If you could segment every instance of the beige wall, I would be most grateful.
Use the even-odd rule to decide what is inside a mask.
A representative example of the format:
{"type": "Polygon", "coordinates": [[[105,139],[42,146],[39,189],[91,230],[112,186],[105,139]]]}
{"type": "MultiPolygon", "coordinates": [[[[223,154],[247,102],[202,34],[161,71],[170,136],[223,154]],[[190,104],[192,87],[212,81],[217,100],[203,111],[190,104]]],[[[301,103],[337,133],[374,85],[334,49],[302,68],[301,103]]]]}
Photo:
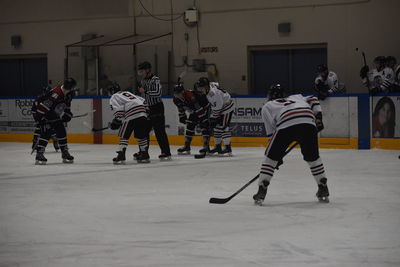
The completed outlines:
{"type": "MultiPolygon", "coordinates": [[[[363,92],[358,75],[362,62],[360,54],[355,52],[356,47],[365,50],[369,65],[376,55],[394,55],[400,62],[400,37],[398,33],[400,0],[388,0],[355,1],[347,0],[303,0],[295,1],[285,0],[253,1],[231,0],[197,0],[196,5],[202,14],[199,25],[201,46],[218,46],[220,52],[197,55],[196,28],[188,28],[180,19],[174,22],[174,43],[175,65],[181,64],[186,51],[185,43],[183,37],[185,32],[189,32],[189,59],[198,58],[205,58],[208,63],[215,63],[219,71],[219,81],[233,93],[247,93],[247,81],[241,81],[242,74],[247,76],[247,46],[254,45],[302,44],[313,43],[328,43],[328,66],[338,73],[340,79],[344,81],[350,92],[363,92]],[[277,31],[277,24],[283,22],[292,22],[292,33],[287,36],[280,36],[277,31]]],[[[111,1],[85,0],[40,0],[35,1],[23,0],[0,0],[0,55],[15,54],[48,53],[49,80],[60,81],[63,77],[64,45],[80,40],[81,34],[92,33],[109,35],[128,34],[133,32],[133,10],[137,16],[137,33],[142,34],[158,34],[170,31],[170,23],[156,20],[146,15],[138,3],[133,7],[134,0],[115,0],[111,1]],[[23,44],[20,49],[14,49],[10,43],[10,35],[22,34],[23,44]]],[[[169,0],[141,0],[155,14],[160,16],[169,14],[169,0]]],[[[173,0],[175,16],[193,5],[194,0],[173,0]]],[[[157,42],[165,46],[170,44],[169,38],[157,42]]],[[[175,74],[179,73],[184,69],[176,67],[175,74]]],[[[108,62],[108,68],[118,63],[108,62]]],[[[106,60],[113,60],[109,55],[106,60]]]]}

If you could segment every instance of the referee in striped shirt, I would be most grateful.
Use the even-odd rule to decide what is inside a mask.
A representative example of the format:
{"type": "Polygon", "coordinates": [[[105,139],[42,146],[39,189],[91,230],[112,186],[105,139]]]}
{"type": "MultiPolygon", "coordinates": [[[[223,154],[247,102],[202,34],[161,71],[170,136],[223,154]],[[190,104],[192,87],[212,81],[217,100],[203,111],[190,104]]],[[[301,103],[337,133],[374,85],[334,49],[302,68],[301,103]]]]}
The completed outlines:
{"type": "Polygon", "coordinates": [[[142,78],[140,87],[138,90],[144,97],[149,107],[149,116],[151,128],[150,127],[149,133],[153,128],[162,153],[158,156],[162,160],[167,160],[171,159],[171,154],[169,144],[168,137],[165,130],[165,124],[164,105],[161,97],[162,93],[162,89],[159,77],[155,76],[151,71],[151,64],[146,61],[138,65],[138,75],[142,78]]]}

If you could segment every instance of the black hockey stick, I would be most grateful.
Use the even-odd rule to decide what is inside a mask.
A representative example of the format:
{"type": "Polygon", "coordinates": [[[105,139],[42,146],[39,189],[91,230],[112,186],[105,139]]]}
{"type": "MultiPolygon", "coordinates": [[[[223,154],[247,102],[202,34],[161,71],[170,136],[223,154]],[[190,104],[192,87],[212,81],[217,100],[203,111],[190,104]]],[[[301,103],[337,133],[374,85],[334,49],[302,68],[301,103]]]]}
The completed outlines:
{"type": "Polygon", "coordinates": [[[90,111],[82,114],[76,115],[75,115],[71,118],[75,118],[84,117],[90,114],[91,113],[97,112],[95,111],[97,110],[92,110],[90,111]]]}
{"type": "MultiPolygon", "coordinates": [[[[251,184],[258,179],[259,175],[259,174],[253,178],[238,190],[233,194],[227,198],[210,198],[209,203],[214,204],[224,204],[228,202],[242,191],[251,184]]],[[[296,141],[293,145],[288,148],[284,155],[285,156],[299,144],[296,141]]]]}
{"type": "MultiPolygon", "coordinates": [[[[364,51],[361,51],[362,56],[364,65],[364,67],[368,67],[366,60],[366,56],[364,51]]],[[[366,81],[366,85],[369,91],[370,87],[370,83],[368,75],[367,74],[366,81]]],[[[357,48],[354,50],[358,51],[359,49],[357,48]]]]}
{"type": "Polygon", "coordinates": [[[97,132],[102,131],[109,128],[108,125],[107,127],[99,128],[94,128],[90,129],[94,132],[97,132]]]}

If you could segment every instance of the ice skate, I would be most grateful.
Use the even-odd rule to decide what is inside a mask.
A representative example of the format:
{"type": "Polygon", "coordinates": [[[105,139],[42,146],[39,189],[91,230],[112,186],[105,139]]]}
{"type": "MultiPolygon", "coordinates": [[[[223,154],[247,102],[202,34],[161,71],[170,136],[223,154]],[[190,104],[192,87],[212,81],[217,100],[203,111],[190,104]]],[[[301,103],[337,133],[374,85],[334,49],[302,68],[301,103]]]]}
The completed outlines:
{"type": "Polygon", "coordinates": [[[122,151],[117,151],[117,155],[114,159],[113,157],[113,164],[117,165],[121,164],[125,164],[126,156],[125,157],[126,148],[123,148],[122,151]]]}
{"type": "Polygon", "coordinates": [[[327,179],[325,178],[321,178],[320,183],[319,185],[318,183],[318,190],[316,194],[317,199],[318,197],[319,202],[325,203],[329,203],[329,192],[327,184],[327,179]]]}
{"type": "Polygon", "coordinates": [[[160,161],[167,161],[171,160],[171,154],[169,153],[170,154],[164,153],[160,154],[159,157],[160,161]]]}
{"type": "Polygon", "coordinates": [[[149,155],[147,151],[141,151],[136,154],[138,154],[136,158],[134,159],[139,163],[150,163],[150,159],[149,155]]]}
{"type": "Polygon", "coordinates": [[[45,158],[43,153],[41,152],[37,152],[35,160],[35,165],[46,165],[47,161],[47,159],[45,158]]]}
{"type": "Polygon", "coordinates": [[[257,205],[261,206],[264,200],[267,193],[267,189],[269,185],[269,182],[265,180],[262,183],[262,185],[259,185],[259,187],[258,192],[254,195],[253,196],[254,201],[255,205],[257,205]]]}
{"type": "Polygon", "coordinates": [[[73,163],[74,161],[74,157],[69,154],[68,149],[64,149],[63,151],[62,149],[62,155],[63,163],[73,163]]]}
{"type": "Polygon", "coordinates": [[[228,156],[232,156],[232,151],[230,143],[229,145],[225,145],[224,151],[223,149],[221,152],[221,154],[224,155],[228,156]]]}
{"type": "Polygon", "coordinates": [[[213,155],[216,153],[221,154],[222,154],[222,149],[221,144],[217,144],[214,148],[209,151],[210,154],[213,155]]]}
{"type": "Polygon", "coordinates": [[[210,152],[210,150],[208,146],[206,146],[199,150],[199,153],[194,155],[195,158],[198,159],[206,157],[210,152]]]}
{"type": "Polygon", "coordinates": [[[190,155],[191,148],[189,147],[191,146],[185,145],[182,147],[177,149],[178,155],[190,155]]]}

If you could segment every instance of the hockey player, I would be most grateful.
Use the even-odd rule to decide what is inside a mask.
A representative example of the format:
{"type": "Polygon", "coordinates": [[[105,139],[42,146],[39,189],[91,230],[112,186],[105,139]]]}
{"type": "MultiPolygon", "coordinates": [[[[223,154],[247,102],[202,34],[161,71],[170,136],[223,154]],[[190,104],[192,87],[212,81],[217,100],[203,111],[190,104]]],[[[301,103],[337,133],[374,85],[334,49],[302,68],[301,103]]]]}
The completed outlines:
{"type": "Polygon", "coordinates": [[[210,150],[210,154],[225,154],[232,155],[231,142],[231,137],[230,124],[233,112],[234,107],[234,103],[229,93],[219,87],[219,84],[215,82],[210,82],[206,77],[201,77],[196,84],[195,89],[206,95],[209,102],[211,106],[211,114],[209,118],[210,122],[210,128],[213,129],[215,146],[214,148],[210,150]],[[223,140],[225,147],[223,150],[221,144],[223,140]]]}
{"type": "Polygon", "coordinates": [[[330,94],[335,93],[339,93],[344,91],[344,86],[343,84],[339,84],[338,78],[335,72],[331,71],[329,71],[326,65],[322,64],[321,64],[317,66],[317,71],[318,75],[315,80],[315,89],[318,93],[318,98],[322,100],[323,100],[330,94]]]}
{"type": "Polygon", "coordinates": [[[397,61],[395,57],[391,56],[387,56],[389,57],[386,57],[386,66],[394,71],[394,83],[390,91],[393,92],[400,92],[400,65],[397,65],[397,61]]]}
{"type": "Polygon", "coordinates": [[[113,158],[114,164],[120,164],[125,162],[126,158],[125,154],[129,139],[133,131],[134,132],[134,136],[137,140],[139,145],[139,152],[133,157],[139,163],[147,163],[151,161],[148,152],[148,142],[147,137],[149,130],[147,109],[147,106],[144,99],[127,91],[120,91],[112,95],[110,99],[110,105],[111,109],[114,113],[114,118],[110,124],[110,129],[115,130],[120,129],[118,135],[120,137],[119,148],[117,152],[117,157],[113,158]]]}
{"type": "Polygon", "coordinates": [[[294,141],[299,143],[304,160],[309,164],[311,172],[317,183],[318,187],[317,198],[322,202],[328,202],[329,191],[327,185],[327,179],[325,173],[323,164],[319,154],[317,132],[323,129],[321,108],[317,98],[313,97],[304,97],[300,94],[291,96],[284,98],[284,92],[280,85],[277,84],[270,87],[268,94],[269,95],[268,102],[262,107],[262,118],[265,125],[267,135],[270,139],[261,168],[259,176],[259,187],[258,191],[253,197],[255,204],[261,205],[266,195],[269,184],[279,161],[281,161],[287,147],[294,141]]]}
{"type": "Polygon", "coordinates": [[[36,164],[46,164],[47,160],[44,156],[45,149],[48,143],[48,141],[54,131],[58,140],[62,155],[63,163],[73,163],[74,157],[69,154],[68,150],[66,129],[63,123],[68,122],[72,119],[72,113],[70,109],[71,101],[70,93],[76,85],[76,81],[71,78],[67,78],[62,85],[52,89],[50,93],[41,99],[38,103],[35,115],[35,119],[39,124],[41,131],[37,147],[36,164]]]}
{"type": "Polygon", "coordinates": [[[374,59],[374,63],[376,68],[369,72],[369,66],[363,66],[360,71],[360,76],[362,80],[364,85],[368,88],[370,93],[373,94],[384,92],[389,92],[394,82],[394,71],[390,68],[386,67],[386,58],[383,56],[379,56],[374,59]]]}
{"type": "MultiPolygon", "coordinates": [[[[37,117],[36,112],[37,114],[37,107],[42,100],[43,99],[51,92],[52,88],[49,86],[45,87],[44,86],[42,93],[38,95],[35,99],[31,109],[31,112],[36,124],[33,136],[32,145],[32,151],[36,150],[36,146],[38,145],[38,141],[41,132],[39,123],[36,119],[37,117]]],[[[52,138],[54,148],[57,153],[60,148],[56,137],[56,133],[54,131],[51,135],[51,140],[52,138]]]]}
{"type": "Polygon", "coordinates": [[[179,120],[181,124],[186,124],[185,141],[184,146],[178,149],[178,154],[190,154],[192,139],[195,133],[195,128],[198,124],[202,130],[203,144],[203,148],[199,151],[201,154],[210,152],[209,145],[210,133],[208,117],[210,104],[209,103],[206,96],[196,91],[185,90],[182,84],[177,84],[174,88],[174,94],[173,103],[177,106],[179,114],[179,120]],[[187,113],[190,113],[188,118],[187,113]]]}

